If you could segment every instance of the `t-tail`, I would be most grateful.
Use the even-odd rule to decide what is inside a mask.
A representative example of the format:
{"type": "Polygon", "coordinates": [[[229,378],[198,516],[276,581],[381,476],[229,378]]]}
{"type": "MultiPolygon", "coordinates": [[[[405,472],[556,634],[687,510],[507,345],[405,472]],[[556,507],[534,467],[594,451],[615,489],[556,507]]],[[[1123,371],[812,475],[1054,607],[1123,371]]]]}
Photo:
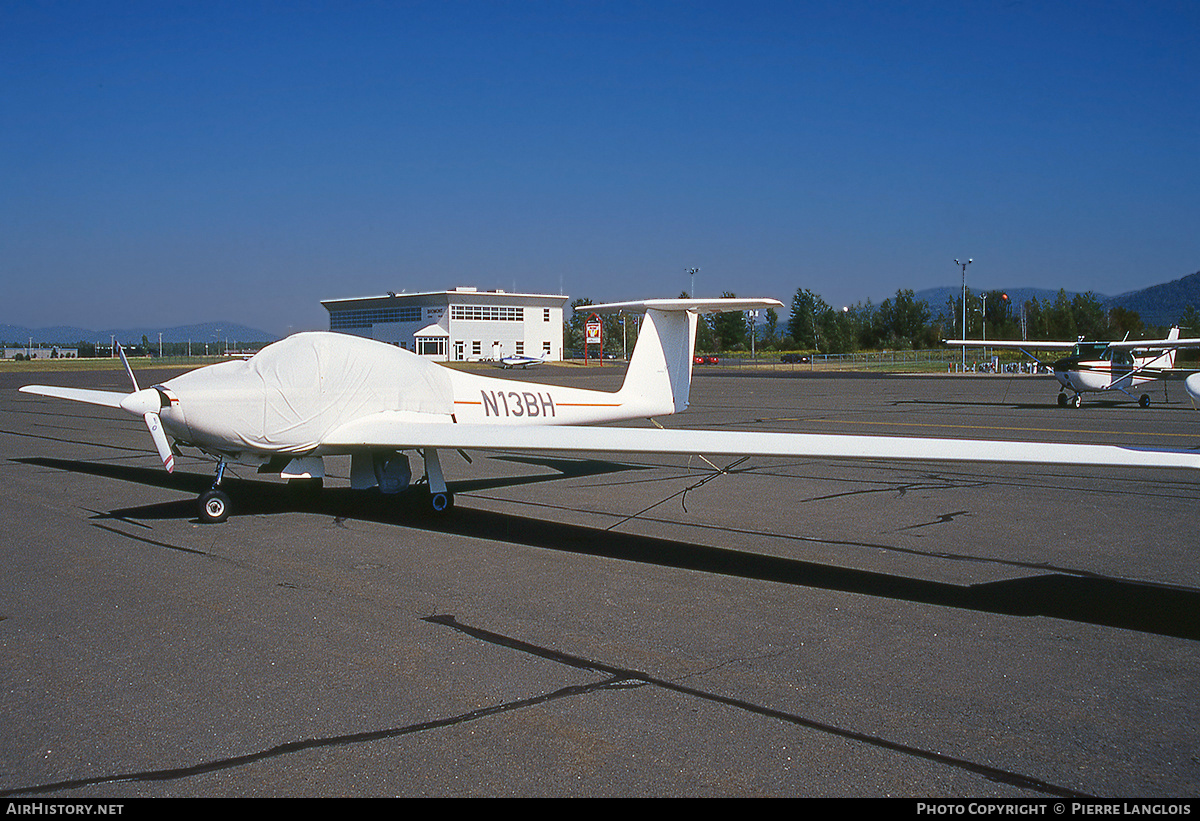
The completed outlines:
{"type": "Polygon", "coordinates": [[[623,408],[632,415],[648,417],[679,412],[688,407],[698,318],[701,314],[781,308],[783,303],[770,299],[667,299],[579,306],[576,311],[591,313],[645,313],[623,385],[618,394],[623,408]]]}
{"type": "MultiPolygon", "coordinates": [[[[1137,357],[1139,366],[1146,369],[1174,369],[1177,348],[1171,347],[1164,350],[1151,348],[1145,356],[1137,357]]],[[[1172,342],[1180,339],[1180,330],[1179,326],[1173,326],[1168,333],[1165,341],[1172,342]]]]}
{"type": "MultiPolygon", "coordinates": [[[[1175,361],[1177,349],[1172,347],[1166,353],[1166,362],[1162,367],[1169,369],[1175,368],[1175,361]]],[[[1180,336],[1180,329],[1177,325],[1170,329],[1167,339],[1172,340],[1177,340],[1180,336]]]]}

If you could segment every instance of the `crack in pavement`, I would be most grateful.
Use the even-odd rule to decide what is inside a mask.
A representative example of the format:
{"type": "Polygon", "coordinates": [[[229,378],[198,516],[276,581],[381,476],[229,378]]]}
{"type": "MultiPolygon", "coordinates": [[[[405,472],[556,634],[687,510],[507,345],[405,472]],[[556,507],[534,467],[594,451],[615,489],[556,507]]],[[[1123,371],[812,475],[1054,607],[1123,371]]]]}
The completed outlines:
{"type": "Polygon", "coordinates": [[[307,751],[364,744],[446,728],[536,706],[558,700],[588,695],[600,691],[651,686],[881,749],[930,761],[977,775],[997,783],[1061,797],[1093,797],[1088,795],[1026,775],[988,766],[825,723],[784,711],[683,685],[677,682],[532,644],[506,635],[461,623],[452,615],[435,615],[424,618],[425,622],[448,628],[481,641],[577,669],[603,674],[605,678],[589,684],[567,686],[539,695],[474,710],[461,714],[399,727],[287,742],[259,751],[182,767],[89,777],[23,787],[0,789],[0,797],[55,792],[107,784],[142,782],[163,782],[243,767],[259,762],[307,751]]]}

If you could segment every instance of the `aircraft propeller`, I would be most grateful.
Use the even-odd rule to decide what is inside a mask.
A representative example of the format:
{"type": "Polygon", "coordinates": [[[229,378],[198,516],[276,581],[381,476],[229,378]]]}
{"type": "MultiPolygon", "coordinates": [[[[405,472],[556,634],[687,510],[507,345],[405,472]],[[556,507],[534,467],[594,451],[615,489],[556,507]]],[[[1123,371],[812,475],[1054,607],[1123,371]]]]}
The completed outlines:
{"type": "Polygon", "coordinates": [[[164,466],[168,472],[173,472],[174,458],[171,447],[161,423],[158,411],[162,406],[162,396],[157,389],[141,389],[121,346],[117,342],[117,350],[134,388],[134,392],[120,401],[120,408],[143,417],[164,466]]]}

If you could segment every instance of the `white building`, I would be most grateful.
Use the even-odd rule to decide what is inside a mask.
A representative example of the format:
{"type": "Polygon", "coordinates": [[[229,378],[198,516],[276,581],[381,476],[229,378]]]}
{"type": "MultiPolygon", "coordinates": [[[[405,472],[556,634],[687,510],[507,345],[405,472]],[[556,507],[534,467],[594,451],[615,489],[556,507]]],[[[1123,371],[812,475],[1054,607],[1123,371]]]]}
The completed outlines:
{"type": "Polygon", "coordinates": [[[546,355],[548,360],[557,361],[563,358],[563,311],[569,297],[557,295],[518,294],[459,287],[448,291],[323,300],[322,304],[330,313],[330,330],[352,334],[398,345],[420,355],[443,361],[497,360],[504,356],[519,355],[538,357],[546,355]]]}
{"type": "Polygon", "coordinates": [[[19,354],[28,359],[78,358],[78,349],[59,346],[41,347],[4,347],[2,358],[12,359],[19,354]]]}

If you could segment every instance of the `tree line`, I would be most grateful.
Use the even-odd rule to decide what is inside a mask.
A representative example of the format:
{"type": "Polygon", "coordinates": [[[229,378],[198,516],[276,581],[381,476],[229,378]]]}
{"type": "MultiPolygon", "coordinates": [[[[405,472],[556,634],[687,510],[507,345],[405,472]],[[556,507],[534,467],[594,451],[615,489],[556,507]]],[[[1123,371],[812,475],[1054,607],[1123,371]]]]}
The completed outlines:
{"type": "MultiPolygon", "coordinates": [[[[876,305],[870,300],[836,308],[808,288],[796,289],[786,321],[772,308],[751,319],[744,311],[703,316],[697,330],[697,352],[797,351],[836,354],[873,350],[931,349],[940,347],[944,338],[1072,341],[1078,338],[1105,340],[1165,335],[1165,329],[1146,326],[1137,313],[1118,306],[1107,310],[1093,292],[1069,296],[1063,289],[1053,298],[1033,298],[1018,305],[1003,291],[966,291],[966,330],[963,334],[963,297],[959,294],[935,308],[906,288],[876,305]]],[[[639,315],[602,315],[604,352],[631,352],[636,339],[639,315]]],[[[573,300],[569,319],[565,320],[564,343],[568,351],[582,352],[589,298],[573,300]]],[[[1179,325],[1200,333],[1200,312],[1189,305],[1180,318],[1179,325]]],[[[731,299],[737,295],[726,290],[721,296],[731,299]]]]}

